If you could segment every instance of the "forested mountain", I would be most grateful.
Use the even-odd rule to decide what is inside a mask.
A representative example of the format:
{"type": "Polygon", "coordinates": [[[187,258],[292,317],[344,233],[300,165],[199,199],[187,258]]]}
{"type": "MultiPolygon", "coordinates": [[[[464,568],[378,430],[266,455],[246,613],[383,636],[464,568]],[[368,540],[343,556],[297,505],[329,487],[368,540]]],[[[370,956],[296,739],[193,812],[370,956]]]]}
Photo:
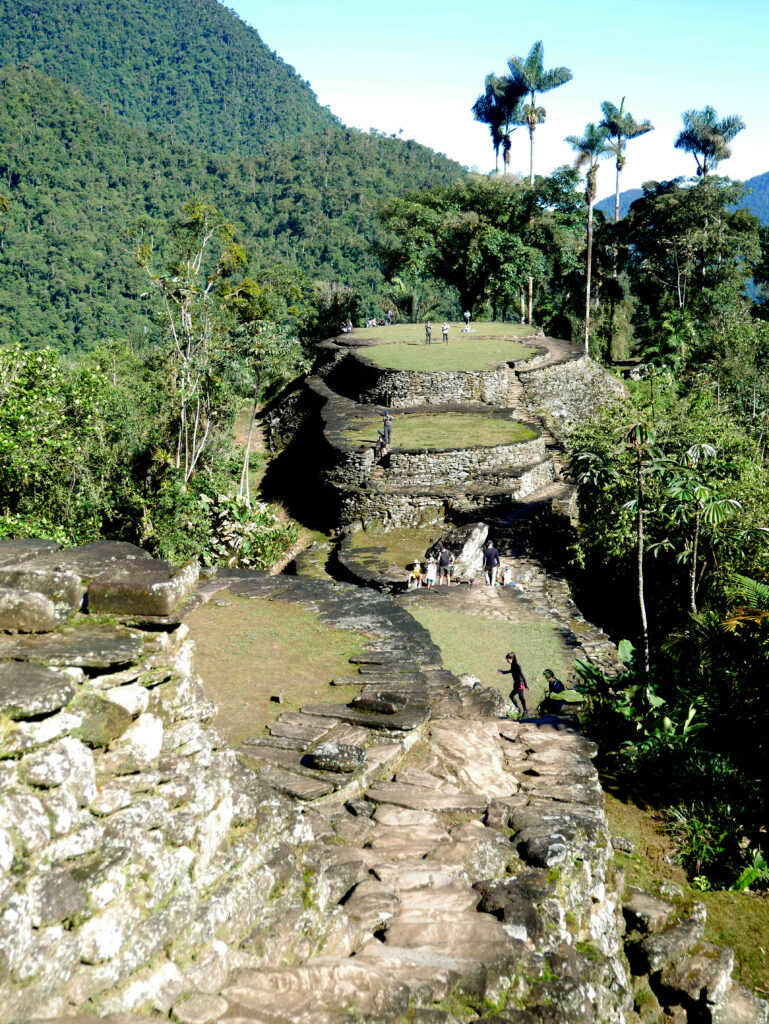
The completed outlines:
{"type": "MultiPolygon", "coordinates": [[[[752,191],[746,198],[743,207],[759,219],[762,224],[769,224],[769,171],[748,180],[743,184],[752,191]]],[[[632,203],[643,195],[643,189],[630,189],[620,193],[620,218],[624,218],[627,214],[632,203]]],[[[595,208],[602,211],[608,220],[613,220],[614,212],[614,195],[597,202],[595,208]]]]}
{"type": "Polygon", "coordinates": [[[214,0],[13,0],[0,0],[0,67],[28,63],[47,74],[79,86],[89,99],[106,104],[136,125],[172,129],[182,139],[213,151],[263,152],[269,143],[327,131],[339,121],[318,103],[309,85],[264,44],[256,31],[214,0]]]}
{"type": "Polygon", "coordinates": [[[463,173],[458,165],[417,144],[337,127],[316,135],[298,134],[289,143],[270,143],[262,154],[243,156],[206,153],[183,142],[170,131],[140,129],[84,98],[78,90],[28,68],[0,71],[0,192],[11,200],[9,212],[0,219],[0,341],[16,340],[30,345],[89,346],[102,337],[130,337],[142,332],[147,322],[138,296],[146,286],[130,259],[125,230],[143,216],[166,221],[191,194],[202,194],[233,221],[238,240],[253,254],[257,268],[279,261],[305,275],[344,282],[371,296],[384,282],[371,244],[383,237],[374,206],[383,197],[449,180],[463,173]]]}

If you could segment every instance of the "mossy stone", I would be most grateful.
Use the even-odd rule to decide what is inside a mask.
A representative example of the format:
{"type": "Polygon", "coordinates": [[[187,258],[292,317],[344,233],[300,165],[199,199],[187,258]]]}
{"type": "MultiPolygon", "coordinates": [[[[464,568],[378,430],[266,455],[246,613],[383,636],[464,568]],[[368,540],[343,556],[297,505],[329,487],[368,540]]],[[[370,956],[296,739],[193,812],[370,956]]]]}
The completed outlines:
{"type": "Polygon", "coordinates": [[[123,707],[92,692],[82,692],[71,706],[84,716],[83,722],[73,735],[89,747],[96,748],[106,747],[125,732],[132,723],[132,715],[123,707]]]}

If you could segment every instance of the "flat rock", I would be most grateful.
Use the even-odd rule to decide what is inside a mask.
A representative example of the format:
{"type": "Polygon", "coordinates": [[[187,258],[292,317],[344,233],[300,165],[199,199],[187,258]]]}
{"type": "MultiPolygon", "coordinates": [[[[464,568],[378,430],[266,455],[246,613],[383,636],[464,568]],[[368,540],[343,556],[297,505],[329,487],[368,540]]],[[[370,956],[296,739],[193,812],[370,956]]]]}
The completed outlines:
{"type": "MultiPolygon", "coordinates": [[[[385,966],[392,970],[400,968],[415,968],[421,971],[426,971],[436,978],[442,978],[447,989],[455,988],[467,994],[484,995],[487,977],[484,967],[478,959],[463,959],[444,952],[440,952],[428,947],[398,947],[391,944],[372,941],[363,948],[356,958],[385,966]]],[[[440,992],[433,992],[431,998],[442,998],[440,992]]]]}
{"type": "Polygon", "coordinates": [[[322,783],[308,777],[298,775],[289,771],[270,765],[261,769],[259,773],[260,779],[279,792],[292,797],[305,800],[313,800],[330,793],[334,788],[331,783],[322,783]]]}
{"type": "Polygon", "coordinates": [[[392,714],[402,711],[407,703],[407,698],[401,694],[384,690],[378,690],[372,691],[367,689],[367,691],[356,697],[349,704],[355,710],[385,714],[392,714]]]}
{"type": "Polygon", "coordinates": [[[0,587],[32,591],[42,594],[53,602],[56,616],[61,623],[80,608],[84,590],[81,578],[75,573],[22,565],[20,566],[8,566],[0,569],[0,587]]]}
{"type": "Polygon", "coordinates": [[[75,692],[76,686],[70,676],[36,664],[16,661],[0,663],[0,712],[13,719],[22,719],[55,712],[68,704],[75,692]]]}
{"type": "Polygon", "coordinates": [[[516,778],[504,770],[504,761],[495,721],[485,722],[462,719],[448,719],[431,722],[430,733],[432,751],[451,765],[451,770],[465,790],[492,798],[513,795],[519,788],[516,778]]]}
{"type": "Polygon", "coordinates": [[[27,633],[42,633],[49,632],[56,628],[59,622],[54,604],[48,597],[35,591],[0,587],[0,630],[27,633]]]}
{"type": "Polygon", "coordinates": [[[106,747],[124,733],[131,726],[133,719],[132,714],[124,707],[93,692],[82,691],[74,701],[72,709],[83,717],[82,723],[75,732],[76,737],[88,746],[94,748],[106,747]]]}
{"type": "Polygon", "coordinates": [[[456,794],[461,792],[460,788],[452,783],[438,777],[429,772],[414,768],[399,770],[394,777],[395,782],[448,793],[456,794]]]}
{"type": "Polygon", "coordinates": [[[374,865],[372,869],[375,876],[382,882],[392,887],[396,895],[417,889],[449,887],[460,884],[467,884],[467,873],[463,866],[457,865],[445,866],[436,864],[432,865],[422,861],[391,863],[384,861],[374,865]]]}
{"type": "Polygon", "coordinates": [[[211,1024],[225,1014],[229,1008],[226,1000],[220,996],[207,994],[196,994],[173,1004],[172,1010],[173,1018],[183,1024],[211,1024]]]}
{"type": "Polygon", "coordinates": [[[759,998],[745,988],[735,985],[711,1011],[713,1024],[767,1024],[769,1020],[769,1003],[759,998]]]}
{"type": "Polygon", "coordinates": [[[287,1020],[297,1019],[310,1021],[317,1019],[310,1015],[313,1010],[331,1005],[341,1008],[353,1005],[359,1015],[382,1016],[404,1014],[408,1007],[410,993],[408,987],[392,978],[386,969],[381,969],[369,963],[358,963],[357,958],[345,959],[318,957],[306,961],[302,966],[238,972],[221,993],[231,1005],[259,1011],[266,1006],[278,1007],[287,1020]]]}
{"type": "Polygon", "coordinates": [[[673,904],[639,890],[632,893],[631,897],[623,903],[623,912],[629,929],[635,929],[647,933],[661,932],[675,912],[675,908],[673,904]]]}
{"type": "Polygon", "coordinates": [[[0,660],[12,659],[54,666],[79,666],[89,668],[108,668],[114,665],[127,664],[138,659],[145,650],[141,635],[119,627],[86,625],[78,628],[67,627],[53,636],[39,637],[0,637],[0,660]]]}
{"type": "Polygon", "coordinates": [[[93,579],[88,588],[88,604],[90,612],[123,615],[169,616],[189,597],[198,581],[199,571],[197,561],[188,562],[177,571],[168,561],[133,559],[118,562],[93,579]]]}
{"type": "Polygon", "coordinates": [[[307,760],[310,766],[318,770],[346,773],[353,773],[363,768],[366,763],[365,753],[359,747],[326,741],[320,743],[307,756],[307,760]]]}
{"type": "Polygon", "coordinates": [[[641,973],[654,973],[661,970],[669,964],[687,955],[702,938],[703,924],[692,917],[681,921],[663,932],[647,936],[640,944],[637,950],[632,951],[634,960],[637,953],[641,964],[645,969],[641,973]]]}
{"type": "Polygon", "coordinates": [[[719,1002],[731,984],[731,974],[734,967],[734,954],[732,950],[707,943],[699,943],[692,951],[690,955],[669,964],[662,970],[661,981],[664,986],[686,994],[693,1001],[719,1002]]]}
{"type": "Polygon", "coordinates": [[[386,926],[385,941],[396,946],[430,946],[446,950],[451,948],[459,935],[463,943],[495,944],[504,945],[510,940],[501,923],[489,915],[470,913],[452,915],[440,921],[427,917],[419,922],[402,922],[400,917],[392,919],[386,926]]]}
{"type": "Polygon", "coordinates": [[[414,810],[439,811],[483,811],[486,807],[486,799],[470,794],[449,794],[398,783],[377,783],[369,789],[367,795],[369,799],[377,803],[387,803],[414,810]]]}
{"type": "Polygon", "coordinates": [[[381,715],[356,711],[344,705],[328,704],[330,705],[308,705],[301,708],[302,713],[306,715],[325,717],[332,717],[350,724],[363,726],[370,729],[379,730],[397,730],[410,731],[422,725],[429,717],[428,712],[423,710],[409,709],[393,714],[381,715]]]}
{"type": "Polygon", "coordinates": [[[431,811],[415,810],[382,803],[374,812],[372,816],[375,821],[383,825],[392,826],[434,826],[441,827],[443,823],[439,817],[431,811]]]}
{"type": "Polygon", "coordinates": [[[57,542],[33,539],[11,539],[0,541],[0,566],[15,566],[21,563],[59,550],[60,546],[57,542]]]}
{"type": "Polygon", "coordinates": [[[33,564],[37,567],[73,572],[87,580],[91,580],[105,571],[116,562],[128,559],[136,560],[151,559],[151,554],[135,545],[127,542],[107,541],[99,541],[93,543],[42,554],[35,558],[33,564]]]}

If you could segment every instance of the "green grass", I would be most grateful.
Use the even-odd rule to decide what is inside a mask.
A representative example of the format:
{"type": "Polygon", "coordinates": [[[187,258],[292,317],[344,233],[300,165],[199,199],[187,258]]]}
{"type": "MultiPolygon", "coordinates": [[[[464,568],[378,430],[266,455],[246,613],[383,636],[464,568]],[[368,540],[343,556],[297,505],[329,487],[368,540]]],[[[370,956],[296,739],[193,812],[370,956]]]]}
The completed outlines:
{"type": "Polygon", "coordinates": [[[507,696],[511,688],[510,675],[499,675],[498,669],[507,667],[504,655],[511,650],[515,651],[529,685],[526,695],[527,708],[534,710],[543,698],[547,687],[541,674],[545,668],[550,668],[565,681],[572,675],[573,660],[556,626],[546,622],[528,622],[516,623],[452,611],[437,607],[429,600],[409,602],[408,610],[430,633],[434,642],[440,647],[444,663],[454,673],[469,673],[478,677],[484,685],[495,686],[507,696]]]}
{"type": "Polygon", "coordinates": [[[217,607],[215,600],[194,611],[187,619],[195,645],[195,667],[202,677],[206,694],[220,708],[216,723],[234,747],[247,738],[264,732],[265,726],[282,712],[298,710],[302,704],[329,702],[347,702],[360,692],[359,686],[331,687],[329,681],[338,676],[356,674],[349,661],[368,638],[359,634],[322,625],[317,614],[297,605],[278,601],[238,598],[224,590],[215,599],[230,601],[227,607],[217,607]],[[271,700],[282,688],[285,692],[283,705],[271,700]]]}
{"type": "Polygon", "coordinates": [[[433,325],[432,344],[428,346],[424,344],[425,332],[422,324],[356,331],[358,337],[377,342],[376,347],[365,348],[363,353],[379,367],[404,370],[467,371],[486,370],[499,363],[525,358],[535,351],[513,339],[531,333],[531,328],[512,324],[471,324],[473,332],[469,334],[460,333],[462,325],[452,324],[448,344],[441,343],[440,321],[433,325]]]}
{"type": "MultiPolygon", "coordinates": [[[[536,436],[534,431],[515,420],[473,413],[406,414],[395,411],[393,415],[393,429],[391,447],[403,449],[434,448],[456,448],[476,446],[492,446],[519,442],[536,436]]],[[[376,444],[377,433],[381,426],[381,418],[372,418],[362,422],[360,427],[343,431],[345,439],[354,443],[365,444],[376,444]]]]}
{"type": "Polygon", "coordinates": [[[365,566],[388,575],[402,575],[405,582],[408,571],[416,558],[423,562],[425,551],[431,546],[446,532],[446,528],[429,527],[420,529],[399,529],[388,532],[358,530],[351,535],[351,546],[355,552],[357,559],[365,566]]]}
{"type": "Polygon", "coordinates": [[[620,799],[607,792],[606,811],[612,835],[622,835],[636,844],[633,854],[615,853],[617,863],[626,870],[626,882],[656,895],[663,881],[673,881],[683,888],[686,903],[701,899],[708,911],[704,937],[706,941],[731,947],[735,951],[736,961],[733,976],[741,984],[756,991],[764,998],[769,994],[769,897],[765,894],[760,895],[729,891],[707,892],[695,891],[689,886],[683,869],[665,861],[674,852],[670,840],[661,830],[661,817],[654,809],[638,807],[628,796],[620,799]]]}

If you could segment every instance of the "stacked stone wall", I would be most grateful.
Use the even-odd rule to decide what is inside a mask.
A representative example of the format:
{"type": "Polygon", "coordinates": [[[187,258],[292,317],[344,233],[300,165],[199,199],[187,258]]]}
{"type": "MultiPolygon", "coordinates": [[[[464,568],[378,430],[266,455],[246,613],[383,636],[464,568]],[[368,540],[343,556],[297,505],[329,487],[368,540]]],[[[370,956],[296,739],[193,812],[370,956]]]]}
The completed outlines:
{"type": "Polygon", "coordinates": [[[528,402],[531,408],[545,417],[548,426],[557,439],[564,441],[579,424],[585,421],[601,409],[622,397],[625,390],[623,384],[615,377],[588,357],[582,356],[570,358],[540,367],[522,368],[517,376],[525,390],[528,402]]]}

